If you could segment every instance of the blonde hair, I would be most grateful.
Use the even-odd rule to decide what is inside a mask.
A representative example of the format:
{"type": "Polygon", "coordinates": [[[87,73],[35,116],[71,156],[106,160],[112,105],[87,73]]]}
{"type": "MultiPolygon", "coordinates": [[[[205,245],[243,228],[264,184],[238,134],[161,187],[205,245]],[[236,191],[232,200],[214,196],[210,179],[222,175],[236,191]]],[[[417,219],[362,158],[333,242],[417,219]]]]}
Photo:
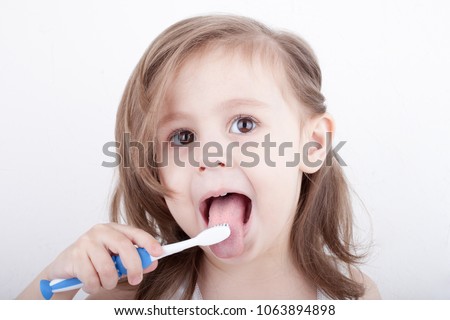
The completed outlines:
{"type": "MultiPolygon", "coordinates": [[[[249,54],[264,54],[269,60],[278,59],[290,86],[291,93],[306,106],[310,114],[322,114],[327,110],[321,92],[321,71],[313,52],[307,43],[296,35],[283,31],[274,31],[261,23],[246,17],[226,15],[212,15],[189,18],[174,24],[157,37],[146,51],[130,77],[118,109],[116,124],[116,141],[120,141],[119,153],[124,160],[128,149],[131,153],[127,163],[122,162],[119,167],[119,177],[111,204],[111,221],[119,222],[122,215],[125,221],[148,232],[165,244],[189,238],[174,220],[164,200],[164,196],[171,193],[160,183],[156,166],[155,150],[152,145],[144,151],[151,165],[142,167],[142,161],[130,146],[129,141],[155,141],[159,111],[163,107],[164,97],[171,79],[185,61],[194,54],[213,46],[236,49],[249,54]],[[128,134],[130,139],[123,142],[124,134],[128,134]]],[[[357,263],[360,257],[353,253],[352,224],[352,209],[346,180],[336,159],[332,157],[332,166],[323,166],[316,173],[303,175],[300,195],[296,213],[290,236],[292,256],[299,270],[332,299],[353,299],[361,297],[364,292],[363,286],[350,278],[342,269],[342,265],[349,267],[357,263]]],[[[181,288],[185,288],[181,298],[190,299],[193,293],[201,265],[202,249],[193,248],[178,255],[171,256],[159,261],[159,267],[153,272],[146,274],[136,294],[138,299],[169,299],[181,288]]]]}

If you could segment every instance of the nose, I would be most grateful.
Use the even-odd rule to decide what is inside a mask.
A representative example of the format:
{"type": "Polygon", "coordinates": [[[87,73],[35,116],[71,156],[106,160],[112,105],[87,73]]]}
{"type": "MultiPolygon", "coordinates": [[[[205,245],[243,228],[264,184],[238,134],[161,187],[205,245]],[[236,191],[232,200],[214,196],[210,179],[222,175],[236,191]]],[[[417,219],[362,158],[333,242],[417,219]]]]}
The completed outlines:
{"type": "Polygon", "coordinates": [[[227,162],[226,157],[227,159],[226,153],[225,155],[223,144],[219,144],[218,142],[212,142],[206,143],[201,145],[199,152],[200,153],[199,158],[199,171],[202,172],[209,168],[225,167],[227,162]]]}
{"type": "MultiPolygon", "coordinates": [[[[225,167],[226,165],[222,161],[218,160],[215,164],[214,166],[210,166],[213,167],[225,167]]],[[[202,172],[206,170],[206,166],[202,165],[199,166],[199,171],[202,172]]]]}

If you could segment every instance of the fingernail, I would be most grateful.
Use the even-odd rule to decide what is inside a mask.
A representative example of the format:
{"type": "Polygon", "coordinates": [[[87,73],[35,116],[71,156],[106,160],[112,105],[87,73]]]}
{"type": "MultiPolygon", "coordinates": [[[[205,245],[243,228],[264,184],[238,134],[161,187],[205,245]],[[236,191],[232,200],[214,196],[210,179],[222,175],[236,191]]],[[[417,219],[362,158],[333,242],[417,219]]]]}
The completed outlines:
{"type": "Polygon", "coordinates": [[[131,285],[135,285],[139,284],[142,280],[142,274],[139,275],[131,279],[129,279],[129,281],[131,285]]]}

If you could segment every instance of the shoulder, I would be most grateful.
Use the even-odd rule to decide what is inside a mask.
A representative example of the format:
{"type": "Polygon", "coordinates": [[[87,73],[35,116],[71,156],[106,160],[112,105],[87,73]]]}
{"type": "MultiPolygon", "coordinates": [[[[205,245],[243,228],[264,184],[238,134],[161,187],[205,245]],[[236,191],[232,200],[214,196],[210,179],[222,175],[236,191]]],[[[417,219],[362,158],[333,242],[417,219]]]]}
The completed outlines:
{"type": "Polygon", "coordinates": [[[350,271],[351,277],[353,280],[363,285],[365,289],[364,295],[359,299],[363,300],[375,300],[382,299],[377,286],[373,280],[368,276],[361,271],[353,267],[351,267],[350,271]]]}

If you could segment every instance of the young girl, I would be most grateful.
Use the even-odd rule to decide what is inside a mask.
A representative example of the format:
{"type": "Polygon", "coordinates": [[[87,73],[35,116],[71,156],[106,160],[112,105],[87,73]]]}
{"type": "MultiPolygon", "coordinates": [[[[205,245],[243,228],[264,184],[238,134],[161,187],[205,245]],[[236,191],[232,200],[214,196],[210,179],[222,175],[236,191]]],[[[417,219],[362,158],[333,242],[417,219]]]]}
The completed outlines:
{"type": "MultiPolygon", "coordinates": [[[[345,178],[327,140],[334,131],[334,121],[327,112],[321,92],[321,72],[313,52],[303,40],[291,33],[275,31],[252,19],[236,16],[214,15],[190,18],[172,25],[153,42],[139,62],[127,85],[117,114],[116,133],[120,155],[119,178],[111,205],[112,223],[95,226],[57,257],[21,294],[20,298],[41,298],[38,280],[79,277],[91,298],[146,299],[305,299],[327,298],[342,299],[378,298],[379,294],[373,282],[354,267],[360,257],[352,251],[352,209],[345,178]],[[173,243],[193,237],[206,228],[221,223],[229,223],[232,235],[226,240],[212,247],[196,247],[154,262],[143,271],[135,246],[143,247],[154,256],[162,254],[161,244],[173,243]],[[127,279],[119,279],[110,254],[119,254],[128,272],[127,279]]],[[[76,291],[55,294],[53,299],[72,299],[76,291]]]]}

